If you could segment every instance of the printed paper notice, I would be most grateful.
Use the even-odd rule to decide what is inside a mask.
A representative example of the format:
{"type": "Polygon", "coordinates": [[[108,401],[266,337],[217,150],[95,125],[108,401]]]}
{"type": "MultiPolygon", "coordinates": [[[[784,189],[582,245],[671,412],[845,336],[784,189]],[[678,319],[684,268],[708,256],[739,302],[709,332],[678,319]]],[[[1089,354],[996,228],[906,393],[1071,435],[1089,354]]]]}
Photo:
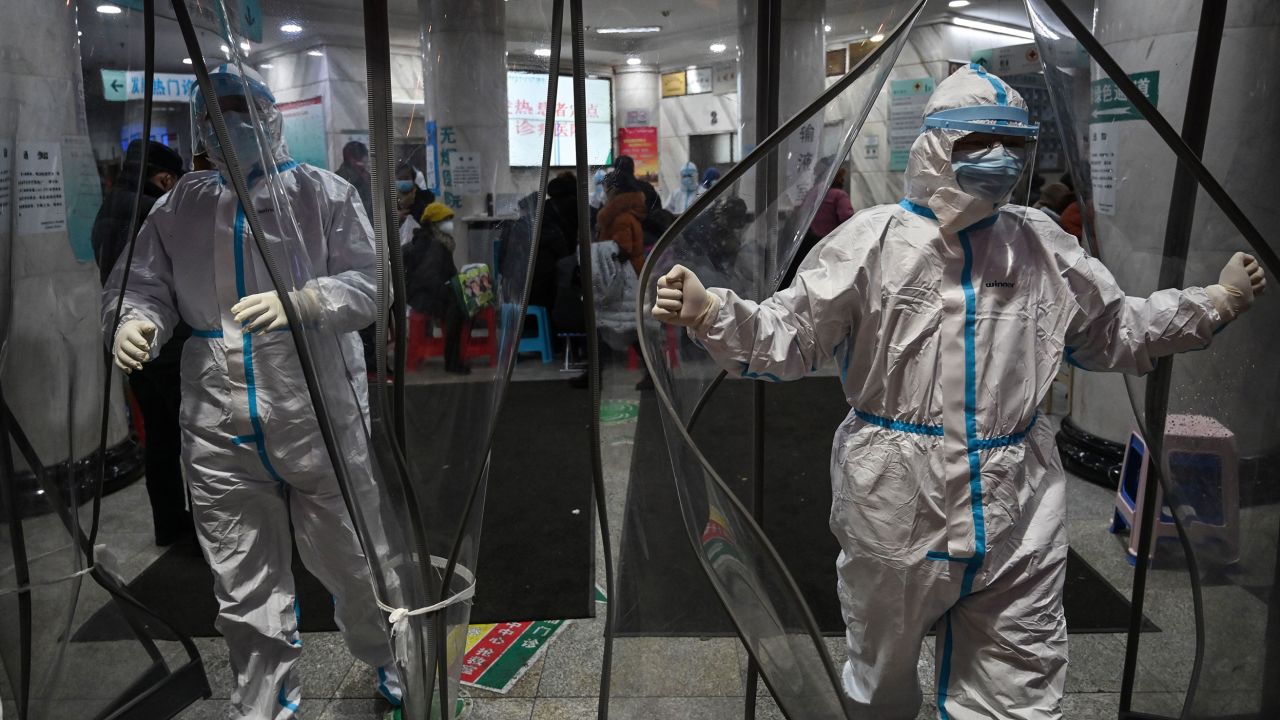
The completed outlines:
{"type": "Polygon", "coordinates": [[[462,195],[477,195],[482,192],[481,171],[481,158],[478,152],[456,152],[451,155],[452,189],[455,194],[462,195]]]}
{"type": "Polygon", "coordinates": [[[24,235],[65,231],[66,226],[66,214],[60,158],[60,144],[55,142],[30,142],[18,146],[14,184],[17,234],[24,235]]]}
{"type": "Polygon", "coordinates": [[[1090,126],[1090,173],[1092,192],[1092,202],[1096,213],[1110,216],[1115,214],[1116,194],[1116,169],[1117,135],[1115,129],[1104,123],[1095,123],[1090,126]]]}
{"type": "Polygon", "coordinates": [[[923,78],[891,81],[890,86],[888,144],[890,155],[889,171],[901,171],[906,169],[910,147],[920,132],[924,109],[934,89],[934,81],[928,77],[923,78]]]}
{"type": "Polygon", "coordinates": [[[12,189],[11,182],[11,170],[13,162],[12,147],[7,141],[0,141],[0,234],[7,236],[10,228],[11,196],[12,189]]]}

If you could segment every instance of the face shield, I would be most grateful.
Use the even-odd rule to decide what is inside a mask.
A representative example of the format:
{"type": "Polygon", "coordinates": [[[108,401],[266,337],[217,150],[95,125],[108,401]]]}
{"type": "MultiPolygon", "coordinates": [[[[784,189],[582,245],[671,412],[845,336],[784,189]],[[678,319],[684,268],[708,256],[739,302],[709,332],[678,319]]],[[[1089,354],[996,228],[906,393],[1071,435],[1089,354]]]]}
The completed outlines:
{"type": "MultiPolygon", "coordinates": [[[[217,96],[236,155],[245,167],[270,164],[283,158],[282,118],[276,107],[274,96],[261,78],[251,71],[223,63],[210,73],[210,81],[217,96]],[[266,157],[263,151],[269,149],[272,157],[266,157]]],[[[209,159],[220,171],[226,167],[225,157],[202,92],[198,86],[193,86],[190,106],[194,154],[207,153],[209,159]]]]}
{"type": "Polygon", "coordinates": [[[955,135],[952,140],[951,167],[960,190],[977,199],[997,206],[1013,200],[1026,205],[1030,185],[1029,179],[1034,173],[1034,162],[1039,126],[1030,122],[1026,108],[998,105],[975,105],[941,110],[925,117],[921,132],[932,129],[943,130],[948,135],[955,135]]]}

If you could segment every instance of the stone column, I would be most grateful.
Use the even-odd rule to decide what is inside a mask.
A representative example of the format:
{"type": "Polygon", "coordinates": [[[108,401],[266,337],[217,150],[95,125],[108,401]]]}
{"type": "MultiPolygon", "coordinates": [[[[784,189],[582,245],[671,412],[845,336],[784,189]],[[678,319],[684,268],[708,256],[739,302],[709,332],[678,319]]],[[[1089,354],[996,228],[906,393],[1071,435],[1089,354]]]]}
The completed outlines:
{"type": "MultiPolygon", "coordinates": [[[[620,135],[623,128],[652,127],[655,144],[660,134],[659,121],[660,75],[657,67],[644,65],[628,66],[614,67],[613,87],[615,110],[615,125],[620,135]]],[[[616,145],[619,154],[627,152],[619,141],[616,145]]],[[[636,170],[640,176],[648,175],[639,166],[636,170]]],[[[671,188],[659,188],[664,196],[671,188]]],[[[643,164],[642,158],[636,158],[638,166],[643,164]]],[[[659,173],[656,165],[651,173],[659,173]]],[[[645,177],[652,182],[657,179],[645,177]]]]}
{"type": "MultiPolygon", "coordinates": [[[[784,121],[822,92],[824,88],[825,62],[824,18],[825,0],[790,0],[782,4],[780,51],[779,123],[784,121]]],[[[742,125],[742,151],[744,156],[752,150],[758,140],[756,126],[757,41],[758,21],[756,0],[740,0],[738,45],[740,98],[742,125]]]]}
{"type": "MultiPolygon", "coordinates": [[[[101,288],[88,234],[101,201],[98,175],[89,140],[74,6],[63,3],[23,2],[10,6],[11,15],[0,26],[0,329],[6,349],[0,356],[0,377],[6,402],[45,466],[83,459],[97,449],[105,367],[100,322],[101,288]],[[34,181],[45,181],[38,194],[43,208],[19,206],[34,181]]],[[[117,384],[112,396],[111,445],[126,438],[122,398],[117,384]]],[[[14,453],[20,471],[26,464],[14,453]]]]}
{"type": "Polygon", "coordinates": [[[501,0],[421,0],[424,92],[424,117],[435,126],[435,144],[438,149],[439,200],[453,207],[459,217],[484,215],[486,194],[512,192],[514,187],[509,169],[505,41],[505,3],[501,0]],[[457,157],[475,153],[479,159],[480,188],[462,186],[457,157]]]}

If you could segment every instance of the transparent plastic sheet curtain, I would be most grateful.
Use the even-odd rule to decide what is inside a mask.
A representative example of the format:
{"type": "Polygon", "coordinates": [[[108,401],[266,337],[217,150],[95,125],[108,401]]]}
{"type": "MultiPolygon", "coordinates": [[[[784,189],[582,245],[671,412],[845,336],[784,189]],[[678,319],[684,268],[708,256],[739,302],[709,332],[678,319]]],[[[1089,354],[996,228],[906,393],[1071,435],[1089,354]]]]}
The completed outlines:
{"type": "MultiPolygon", "coordinates": [[[[438,187],[437,200],[454,208],[458,262],[485,264],[493,298],[467,320],[471,344],[490,339],[484,351],[470,358],[470,374],[458,377],[442,371],[438,357],[410,364],[406,378],[404,452],[396,443],[396,406],[390,383],[372,383],[368,391],[369,426],[357,421],[366,401],[366,374],[378,371],[365,363],[352,330],[309,322],[293,329],[296,340],[309,348],[346,480],[346,493],[371,566],[377,595],[390,607],[412,611],[439,605],[441,610],[406,617],[391,639],[405,691],[405,718],[454,717],[462,707],[458,683],[462,667],[485,497],[487,462],[492,433],[521,332],[534,234],[519,234],[499,250],[492,227],[462,220],[484,197],[472,191],[438,187]]],[[[421,159],[421,145],[432,153],[435,145],[419,133],[450,116],[458,117],[457,142],[486,142],[491,137],[467,137],[466,116],[477,99],[471,94],[433,95],[431,80],[478,67],[485,83],[506,83],[503,55],[495,52],[486,67],[464,52],[468,41],[500,39],[508,32],[501,4],[478,25],[473,7],[435,3],[418,6],[423,32],[421,53],[393,53],[392,67],[427,80],[427,108],[421,106],[423,87],[394,87],[398,152],[421,159]],[[410,106],[415,111],[402,119],[397,112],[410,106]],[[450,52],[437,52],[442,44],[452,42],[450,52]]],[[[240,162],[271,168],[250,189],[265,224],[267,244],[292,296],[318,299],[326,316],[336,309],[319,281],[325,274],[302,230],[289,170],[263,150],[260,135],[258,156],[240,162]]],[[[530,179],[495,152],[483,177],[499,194],[530,185],[530,179]]],[[[303,402],[296,423],[305,428],[315,427],[301,370],[294,357],[276,380],[303,402]]],[[[325,47],[322,61],[360,76],[366,59],[359,49],[325,47]]],[[[521,32],[542,43],[549,33],[549,20],[525,4],[521,32]]],[[[274,57],[267,81],[305,70],[311,56],[274,57]]],[[[342,101],[352,127],[368,127],[366,96],[360,91],[342,101]]],[[[390,269],[378,275],[383,314],[390,310],[390,269]]],[[[517,222],[535,228],[536,203],[521,203],[517,222]]],[[[378,265],[391,256],[385,243],[401,241],[393,229],[377,250],[378,265]]],[[[410,294],[411,317],[383,319],[387,325],[418,322],[410,294]]],[[[258,265],[259,292],[271,286],[263,265],[258,265]]],[[[370,157],[384,172],[396,170],[389,158],[370,157]]],[[[306,23],[307,7],[299,4],[289,16],[306,23]]],[[[531,59],[526,70],[546,73],[545,61],[531,59]]],[[[443,317],[423,317],[427,324],[446,332],[443,317]]],[[[406,213],[418,216],[423,208],[404,197],[406,213]]],[[[330,140],[329,159],[336,163],[341,146],[330,140]]],[[[411,15],[391,18],[400,27],[412,27],[411,15]]],[[[243,63],[234,43],[223,41],[233,48],[231,63],[243,63]]],[[[390,347],[387,354],[410,352],[409,347],[390,347]]],[[[487,86],[500,99],[503,88],[487,86]]],[[[257,248],[245,248],[261,261],[257,248]]]]}
{"type": "MultiPolygon", "coordinates": [[[[738,377],[727,378],[682,332],[656,324],[649,316],[656,279],[678,262],[695,271],[708,286],[730,287],[745,297],[762,300],[776,289],[802,246],[814,214],[883,87],[905,43],[919,3],[878,4],[849,2],[782,7],[781,118],[784,123],[798,112],[811,113],[779,134],[780,142],[754,136],[761,127],[750,92],[761,85],[751,54],[755,52],[754,3],[740,3],[739,25],[724,23],[728,32],[738,32],[741,58],[738,64],[743,159],[698,200],[655,245],[640,276],[642,292],[630,308],[630,323],[640,323],[639,341],[658,392],[641,394],[638,425],[662,429],[637,433],[633,448],[605,435],[606,468],[612,455],[632,455],[630,484],[623,504],[611,498],[622,579],[616,591],[620,632],[614,643],[612,709],[625,709],[639,696],[721,695],[707,707],[713,717],[741,717],[750,707],[767,714],[773,705],[792,718],[845,717],[844,696],[839,677],[844,643],[822,638],[809,607],[769,539],[753,519],[753,445],[751,385],[738,377]],[[851,16],[884,38],[861,66],[850,71],[857,78],[839,90],[822,81],[822,65],[796,47],[823,47],[823,17],[851,16]],[[646,585],[661,584],[662,573],[695,573],[676,594],[660,598],[646,585]],[[753,660],[762,671],[756,698],[747,699],[746,669],[753,660]],[[731,426],[699,424],[698,414],[713,411],[722,421],[726,413],[737,419],[731,426]],[[643,567],[649,557],[681,557],[681,568],[643,567]],[[718,668],[715,677],[685,672],[686,662],[718,668]],[[671,675],[640,668],[669,666],[671,675]],[[662,495],[642,487],[665,483],[662,495]]],[[[785,438],[789,429],[767,425],[764,432],[785,438]]],[[[626,387],[606,377],[605,385],[622,395],[626,387]]],[[[763,504],[768,515],[770,482],[765,476],[763,504]]],[[[769,391],[787,393],[785,385],[769,391]]]]}
{"type": "MultiPolygon", "coordinates": [[[[1144,613],[1161,630],[1140,635],[1130,710],[1162,717],[1209,718],[1264,718],[1280,712],[1273,682],[1280,663],[1280,616],[1276,586],[1280,504],[1275,467],[1280,448],[1273,429],[1280,426],[1280,385],[1272,358],[1280,348],[1280,309],[1274,296],[1275,267],[1267,267],[1269,287],[1249,312],[1216,334],[1209,348],[1173,358],[1165,427],[1150,428],[1145,380],[1075,373],[1072,420],[1085,431],[1122,443],[1131,428],[1143,432],[1150,447],[1161,435],[1158,462],[1165,484],[1142,601],[1144,613]],[[1196,676],[1197,627],[1191,572],[1203,600],[1203,658],[1196,676]],[[1176,516],[1186,533],[1186,546],[1176,538],[1171,515],[1176,516]]],[[[1081,139],[1071,163],[1087,218],[1093,221],[1100,256],[1129,295],[1144,296],[1156,290],[1162,265],[1184,262],[1184,287],[1216,283],[1220,268],[1236,250],[1258,255],[1225,210],[1199,185],[1191,198],[1176,194],[1177,156],[1146,121],[1130,112],[1097,61],[1088,58],[1049,2],[1027,0],[1058,121],[1081,139]],[[1186,253],[1166,245],[1166,232],[1194,201],[1186,253]]],[[[1180,133],[1188,105],[1208,112],[1203,163],[1256,228],[1272,228],[1279,218],[1265,189],[1278,148],[1269,126],[1280,107],[1280,95],[1256,70],[1276,64],[1275,17],[1260,3],[1228,4],[1212,94],[1190,90],[1201,3],[1099,2],[1091,15],[1078,18],[1180,133]]],[[[1123,563],[1127,543],[1117,539],[1113,556],[1098,563],[1118,587],[1126,588],[1134,571],[1123,563]]]]}
{"type": "MultiPolygon", "coordinates": [[[[107,403],[106,473],[109,490],[125,487],[136,478],[141,455],[131,437],[118,373],[104,399],[107,372],[98,320],[101,294],[91,237],[94,223],[110,189],[139,183],[141,169],[121,169],[122,144],[103,157],[91,143],[89,122],[107,118],[140,134],[143,102],[105,103],[98,83],[84,78],[83,69],[108,50],[98,39],[106,20],[73,3],[27,3],[15,8],[0,43],[15,52],[0,73],[0,176],[0,209],[0,375],[3,388],[0,475],[0,700],[5,718],[115,718],[144,691],[164,682],[178,666],[194,658],[194,647],[153,638],[157,626],[147,610],[117,596],[136,547],[137,528],[121,515],[97,525],[99,417],[107,403]],[[99,640],[79,634],[99,611],[122,612],[130,632],[124,639],[99,640]],[[63,204],[42,212],[29,205],[31,175],[56,178],[63,204]]],[[[144,28],[141,11],[111,17],[112,31],[130,39],[124,51],[111,53],[117,69],[143,71],[144,28]]],[[[123,501],[107,498],[117,509],[123,501]]]]}

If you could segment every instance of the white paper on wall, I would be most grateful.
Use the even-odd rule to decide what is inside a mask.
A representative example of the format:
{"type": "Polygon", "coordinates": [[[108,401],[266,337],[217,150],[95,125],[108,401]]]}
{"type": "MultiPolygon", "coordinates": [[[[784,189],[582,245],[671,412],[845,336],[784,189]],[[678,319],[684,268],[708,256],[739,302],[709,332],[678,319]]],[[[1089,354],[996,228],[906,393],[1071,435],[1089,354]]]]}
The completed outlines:
{"type": "Polygon", "coordinates": [[[66,227],[66,213],[60,157],[60,144],[56,142],[27,142],[17,146],[14,179],[14,199],[17,235],[26,235],[64,231],[66,227]]]}
{"type": "Polygon", "coordinates": [[[1090,143],[1089,147],[1090,167],[1090,177],[1092,189],[1092,203],[1096,213],[1110,216],[1115,214],[1116,196],[1115,178],[1116,158],[1118,147],[1117,136],[1114,125],[1107,123],[1090,125],[1090,143]]]}

